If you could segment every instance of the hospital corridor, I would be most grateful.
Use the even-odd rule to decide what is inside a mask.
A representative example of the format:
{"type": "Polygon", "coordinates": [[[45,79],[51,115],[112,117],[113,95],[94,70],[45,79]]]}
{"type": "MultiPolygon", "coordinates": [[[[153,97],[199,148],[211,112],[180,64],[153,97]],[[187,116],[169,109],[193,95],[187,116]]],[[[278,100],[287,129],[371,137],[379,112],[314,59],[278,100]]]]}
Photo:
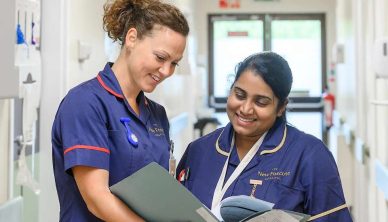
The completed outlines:
{"type": "Polygon", "coordinates": [[[142,218],[146,221],[228,221],[223,214],[223,205],[228,198],[242,194],[254,201],[268,202],[271,208],[300,213],[307,218],[293,221],[339,222],[388,222],[388,0],[2,0],[0,10],[0,203],[0,222],[118,221],[123,211],[131,218],[142,218]],[[151,162],[164,171],[136,188],[129,186],[127,192],[139,193],[140,199],[133,206],[117,193],[113,185],[139,174],[151,162]],[[183,198],[200,205],[199,209],[190,211],[183,198]],[[158,217],[147,216],[164,200],[158,217]],[[168,197],[173,197],[175,209],[168,209],[168,197]],[[141,197],[141,190],[152,189],[141,197]],[[146,205],[138,211],[137,203],[146,205]]]}

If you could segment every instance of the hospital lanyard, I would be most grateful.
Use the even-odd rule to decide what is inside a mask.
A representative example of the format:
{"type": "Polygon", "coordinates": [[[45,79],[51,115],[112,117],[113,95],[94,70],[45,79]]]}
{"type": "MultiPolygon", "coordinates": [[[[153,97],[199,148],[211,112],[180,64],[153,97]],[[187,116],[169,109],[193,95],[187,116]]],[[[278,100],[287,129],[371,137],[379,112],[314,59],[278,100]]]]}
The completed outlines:
{"type": "Polygon", "coordinates": [[[170,149],[169,166],[169,174],[173,177],[175,178],[176,172],[176,160],[173,154],[174,150],[174,144],[172,140],[170,140],[170,149]]]}
{"type": "Polygon", "coordinates": [[[224,186],[222,186],[224,182],[226,175],[226,173],[230,156],[231,153],[234,146],[235,135],[234,134],[232,140],[231,145],[230,152],[227,159],[225,163],[221,174],[214,192],[212,203],[212,209],[214,209],[221,201],[227,190],[237,177],[239,176],[256,154],[264,139],[267,132],[265,132],[260,138],[252,147],[238,165],[237,167],[229,178],[226,182],[224,186]]]}

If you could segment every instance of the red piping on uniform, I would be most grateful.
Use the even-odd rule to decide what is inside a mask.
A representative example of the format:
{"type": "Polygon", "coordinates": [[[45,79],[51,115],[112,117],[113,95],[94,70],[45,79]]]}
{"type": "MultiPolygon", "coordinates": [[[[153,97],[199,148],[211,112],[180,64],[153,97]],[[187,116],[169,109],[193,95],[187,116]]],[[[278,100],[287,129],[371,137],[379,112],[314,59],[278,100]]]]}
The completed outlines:
{"type": "Polygon", "coordinates": [[[98,147],[85,145],[76,145],[74,146],[73,146],[65,150],[64,153],[65,154],[75,149],[83,149],[94,150],[104,152],[110,154],[110,150],[109,150],[105,148],[98,147]]]}
{"type": "Polygon", "coordinates": [[[124,98],[123,95],[121,95],[117,93],[106,85],[101,78],[100,75],[97,75],[97,79],[104,89],[106,90],[117,97],[121,98],[122,99],[124,98]]]}

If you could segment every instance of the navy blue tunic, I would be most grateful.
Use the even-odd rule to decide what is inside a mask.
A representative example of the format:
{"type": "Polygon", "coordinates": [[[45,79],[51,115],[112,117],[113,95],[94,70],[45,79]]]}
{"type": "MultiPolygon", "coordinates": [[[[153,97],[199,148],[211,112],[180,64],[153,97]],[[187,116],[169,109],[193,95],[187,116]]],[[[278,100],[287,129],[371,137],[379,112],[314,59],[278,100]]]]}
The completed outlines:
{"type": "Polygon", "coordinates": [[[141,115],[137,116],[124,97],[118,82],[111,68],[111,64],[107,64],[97,77],[85,82],[70,90],[61,103],[55,118],[52,130],[52,153],[54,173],[60,205],[60,221],[84,222],[88,221],[101,221],[89,212],[81,196],[72,173],[71,168],[79,165],[93,167],[109,171],[109,185],[112,185],[132,174],[150,162],[157,162],[168,170],[169,146],[169,124],[164,108],[158,104],[146,98],[141,91],[137,98],[141,115]],[[129,128],[139,141],[137,146],[132,145],[127,138],[127,130],[124,124],[119,119],[123,117],[130,119],[129,128]]]}
{"type": "MultiPolygon", "coordinates": [[[[257,153],[248,165],[227,190],[223,198],[239,195],[252,195],[257,198],[274,203],[274,208],[290,210],[308,214],[316,217],[315,222],[331,222],[336,221],[347,222],[352,221],[350,214],[346,206],[341,183],[335,160],[329,150],[319,139],[298,130],[279,119],[269,131],[257,153]],[[254,187],[250,182],[252,180],[259,181],[263,183],[254,187]],[[331,209],[335,212],[330,213],[331,209]]],[[[183,185],[187,188],[202,202],[208,207],[211,208],[214,191],[230,151],[230,146],[234,131],[230,123],[225,127],[217,130],[191,143],[184,154],[177,170],[178,176],[183,185]]],[[[235,146],[230,155],[225,181],[229,178],[240,162],[235,146]]]]}

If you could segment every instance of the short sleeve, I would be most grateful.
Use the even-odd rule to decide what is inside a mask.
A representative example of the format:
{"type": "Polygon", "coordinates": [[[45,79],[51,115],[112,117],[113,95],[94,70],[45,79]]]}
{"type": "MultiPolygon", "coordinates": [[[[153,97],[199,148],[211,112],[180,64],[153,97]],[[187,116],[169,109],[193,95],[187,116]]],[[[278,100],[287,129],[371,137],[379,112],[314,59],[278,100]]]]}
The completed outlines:
{"type": "Polygon", "coordinates": [[[324,222],[335,221],[348,222],[352,221],[344,196],[339,174],[334,158],[330,152],[323,143],[320,142],[312,148],[313,151],[305,158],[302,170],[302,183],[306,190],[305,204],[304,208],[312,217],[317,219],[311,221],[318,222],[324,222]]]}
{"type": "Polygon", "coordinates": [[[109,170],[109,159],[110,151],[108,147],[108,136],[106,122],[104,119],[104,112],[106,112],[102,103],[95,94],[86,90],[82,91],[78,90],[79,91],[71,91],[65,98],[60,106],[57,116],[58,126],[63,147],[64,159],[64,169],[67,170],[78,165],[87,166],[109,170]]]}

